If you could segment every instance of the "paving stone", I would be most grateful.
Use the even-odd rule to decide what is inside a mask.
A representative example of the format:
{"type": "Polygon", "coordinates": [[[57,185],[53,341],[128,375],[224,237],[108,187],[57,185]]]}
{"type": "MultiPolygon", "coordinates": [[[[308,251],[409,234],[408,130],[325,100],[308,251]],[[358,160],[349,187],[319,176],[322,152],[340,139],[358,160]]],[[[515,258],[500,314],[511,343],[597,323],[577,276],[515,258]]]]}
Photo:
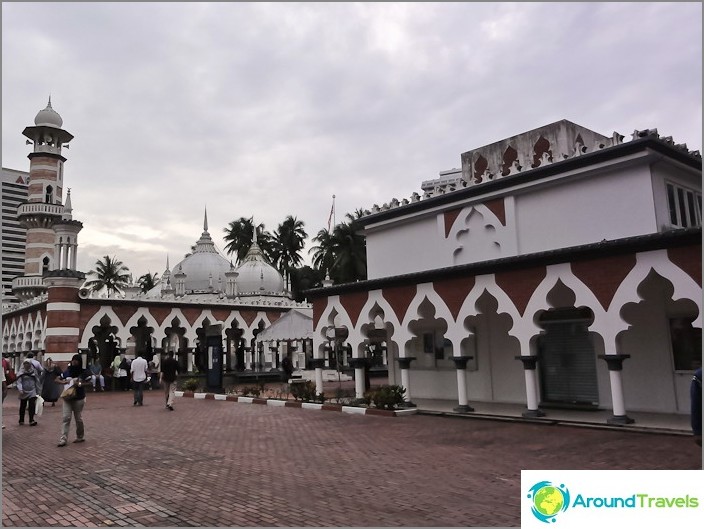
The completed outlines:
{"type": "MultiPolygon", "coordinates": [[[[2,432],[2,526],[28,526],[22,508],[28,495],[39,499],[29,522],[37,526],[266,527],[465,526],[517,526],[520,522],[520,469],[702,469],[701,451],[689,437],[491,420],[464,420],[424,415],[394,417],[318,412],[294,407],[264,406],[212,399],[178,399],[178,413],[169,413],[159,406],[131,407],[131,395],[107,392],[91,396],[84,411],[87,443],[56,447],[61,421],[60,408],[46,408],[42,418],[42,428],[28,429],[9,422],[2,432]],[[57,473],[56,468],[39,464],[28,478],[24,473],[27,448],[71,467],[71,471],[57,473]]],[[[3,413],[14,417],[18,411],[16,399],[7,398],[3,413]]]]}

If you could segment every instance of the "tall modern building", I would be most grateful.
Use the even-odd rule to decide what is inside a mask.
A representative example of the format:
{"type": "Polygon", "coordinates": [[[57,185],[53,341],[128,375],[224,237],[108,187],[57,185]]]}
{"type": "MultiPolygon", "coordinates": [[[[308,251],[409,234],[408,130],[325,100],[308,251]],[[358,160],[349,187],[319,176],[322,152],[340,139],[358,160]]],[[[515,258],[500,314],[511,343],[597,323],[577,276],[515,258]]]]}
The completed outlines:
{"type": "Polygon", "coordinates": [[[2,304],[15,303],[19,301],[12,291],[12,280],[16,277],[23,275],[24,271],[26,240],[26,229],[20,225],[17,215],[18,206],[27,201],[29,176],[28,172],[5,168],[3,166],[2,171],[2,304]]]}

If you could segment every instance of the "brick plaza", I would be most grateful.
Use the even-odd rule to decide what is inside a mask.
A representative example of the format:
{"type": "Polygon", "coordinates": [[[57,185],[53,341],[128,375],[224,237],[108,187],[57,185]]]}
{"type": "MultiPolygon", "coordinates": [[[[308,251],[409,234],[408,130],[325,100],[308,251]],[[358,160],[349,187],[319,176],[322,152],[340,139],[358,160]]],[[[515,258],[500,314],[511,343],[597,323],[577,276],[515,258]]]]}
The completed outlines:
{"type": "Polygon", "coordinates": [[[73,423],[68,446],[57,448],[61,417],[60,406],[46,407],[37,427],[19,426],[17,392],[11,390],[3,406],[2,461],[2,526],[66,527],[197,526],[333,527],[520,526],[520,469],[702,469],[701,449],[687,436],[502,421],[417,415],[402,417],[379,417],[178,397],[174,413],[164,409],[161,391],[145,392],[145,406],[133,408],[131,393],[90,393],[85,407],[86,443],[72,444],[76,432],[73,423]]]}

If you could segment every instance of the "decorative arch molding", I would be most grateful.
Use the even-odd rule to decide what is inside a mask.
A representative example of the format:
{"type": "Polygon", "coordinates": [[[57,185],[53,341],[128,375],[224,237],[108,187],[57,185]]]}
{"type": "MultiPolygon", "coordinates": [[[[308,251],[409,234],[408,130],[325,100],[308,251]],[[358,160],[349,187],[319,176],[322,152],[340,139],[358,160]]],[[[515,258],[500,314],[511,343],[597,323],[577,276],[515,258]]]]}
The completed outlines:
{"type": "Polygon", "coordinates": [[[507,238],[509,234],[505,226],[505,212],[502,199],[500,209],[495,201],[485,204],[473,204],[462,209],[453,224],[447,236],[447,242],[451,251],[454,264],[462,264],[470,262],[470,258],[463,258],[463,254],[471,255],[471,261],[492,259],[500,257],[508,243],[507,238]],[[502,221],[494,210],[504,213],[502,221]]]}
{"type": "Polygon", "coordinates": [[[468,317],[477,315],[477,303],[480,297],[486,292],[491,295],[497,300],[498,304],[497,312],[507,314],[514,320],[514,325],[509,335],[519,338],[523,327],[522,322],[522,317],[517,307],[508,295],[496,282],[494,274],[490,274],[475,277],[474,286],[465,299],[458,313],[457,321],[462,323],[458,327],[462,328],[463,333],[469,332],[463,324],[468,317]]]}
{"type": "Polygon", "coordinates": [[[611,256],[585,261],[578,261],[571,264],[572,271],[595,295],[604,310],[608,310],[615,293],[636,264],[636,257],[632,254],[617,256],[611,256]],[[608,274],[603,273],[608,269],[608,274]]]}
{"type": "Polygon", "coordinates": [[[116,338],[120,340],[120,343],[126,343],[130,335],[129,331],[122,323],[118,316],[114,311],[112,306],[101,306],[99,310],[94,314],[83,328],[78,347],[81,348],[88,348],[90,338],[92,338],[92,331],[93,327],[100,327],[102,318],[106,317],[110,319],[111,325],[117,327],[118,331],[116,338]]]}
{"type": "Polygon", "coordinates": [[[547,275],[547,270],[545,266],[527,269],[496,273],[494,276],[496,284],[506,293],[513,303],[522,317],[526,310],[529,302],[538,287],[545,279],[547,275]]]}
{"type": "Polygon", "coordinates": [[[125,324],[124,326],[128,331],[131,337],[129,329],[139,326],[139,322],[143,317],[146,321],[145,327],[150,327],[153,329],[151,335],[152,341],[156,340],[159,344],[166,335],[161,333],[160,325],[151,313],[147,307],[139,307],[125,324]]]}
{"type": "Polygon", "coordinates": [[[361,344],[366,338],[362,330],[365,325],[375,324],[373,313],[376,307],[385,314],[382,320],[387,331],[391,328],[391,332],[387,334],[386,339],[387,343],[394,340],[400,325],[398,318],[390,303],[384,297],[383,290],[375,290],[369,292],[368,300],[365,304],[360,313],[361,317],[357,320],[357,326],[354,330],[354,339],[356,343],[361,344]]]}
{"type": "Polygon", "coordinates": [[[451,324],[455,321],[450,310],[445,302],[442,298],[434,289],[432,283],[423,283],[417,285],[417,293],[411,302],[403,320],[401,326],[408,333],[412,333],[409,325],[413,320],[417,320],[420,316],[419,310],[421,305],[426,298],[433,306],[435,310],[435,318],[444,320],[450,329],[451,324]]]}
{"type": "Polygon", "coordinates": [[[699,313],[697,318],[692,322],[692,326],[702,327],[702,289],[691,276],[670,260],[666,250],[655,250],[636,254],[637,262],[629,275],[623,280],[612,301],[612,312],[619,312],[626,303],[642,301],[637,289],[646,278],[652,269],[673,285],[674,290],[672,300],[689,299],[695,303],[699,313]],[[692,297],[692,293],[698,293],[692,297]]]}

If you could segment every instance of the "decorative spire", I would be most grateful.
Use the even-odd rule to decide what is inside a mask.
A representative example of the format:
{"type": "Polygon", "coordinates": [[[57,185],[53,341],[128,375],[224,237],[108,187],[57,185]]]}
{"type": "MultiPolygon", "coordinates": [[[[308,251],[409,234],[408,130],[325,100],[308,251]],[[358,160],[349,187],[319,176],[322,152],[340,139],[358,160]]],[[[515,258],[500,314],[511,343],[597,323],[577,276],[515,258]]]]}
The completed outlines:
{"type": "Polygon", "coordinates": [[[52,108],[51,103],[51,94],[49,94],[48,103],[47,108],[52,108]]]}
{"type": "Polygon", "coordinates": [[[71,194],[71,190],[69,187],[67,191],[66,202],[64,206],[64,212],[62,216],[63,221],[64,220],[72,220],[72,211],[71,194]]]}
{"type": "Polygon", "coordinates": [[[205,207],[204,220],[204,225],[203,230],[206,234],[208,232],[208,228],[207,213],[207,206],[205,207]]]}
{"type": "Polygon", "coordinates": [[[166,266],[166,271],[169,271],[170,270],[169,261],[169,256],[167,253],[166,266]]]}

